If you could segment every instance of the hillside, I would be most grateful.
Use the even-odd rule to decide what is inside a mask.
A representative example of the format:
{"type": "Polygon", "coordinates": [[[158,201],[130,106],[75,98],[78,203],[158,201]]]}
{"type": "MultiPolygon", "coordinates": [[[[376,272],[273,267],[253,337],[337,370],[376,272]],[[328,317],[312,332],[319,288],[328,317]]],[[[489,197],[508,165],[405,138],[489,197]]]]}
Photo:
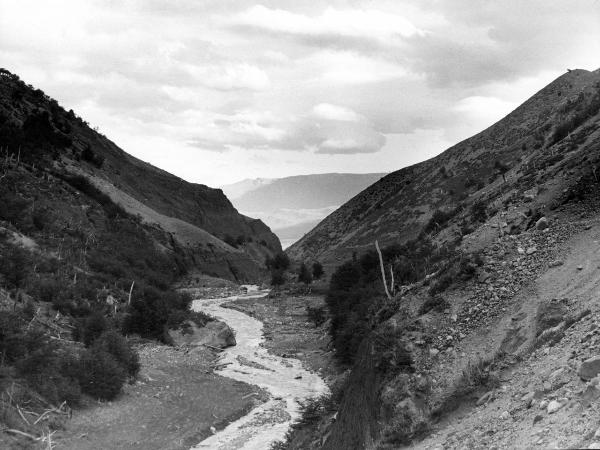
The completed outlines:
{"type": "Polygon", "coordinates": [[[574,70],[563,75],[541,90],[503,119],[480,133],[450,148],[435,158],[391,173],[356,196],[330,215],[287,251],[290,256],[298,260],[318,259],[333,265],[338,264],[356,252],[360,254],[373,245],[375,239],[384,244],[401,243],[415,238],[430,224],[428,232],[444,230],[439,239],[450,239],[459,234],[469,220],[470,208],[479,202],[484,202],[492,216],[508,205],[524,204],[524,200],[531,201],[520,209],[511,211],[508,227],[520,225],[513,223],[522,212],[556,204],[564,190],[576,184],[586,169],[585,159],[597,159],[597,121],[591,119],[599,114],[598,85],[600,75],[599,71],[574,70]]]}
{"type": "Polygon", "coordinates": [[[277,179],[260,179],[246,180],[221,187],[238,210],[250,216],[259,218],[271,227],[273,231],[283,242],[291,244],[299,239],[317,223],[355,195],[383,177],[384,173],[355,174],[338,173],[293,176],[277,179]]]}
{"type": "Polygon", "coordinates": [[[574,70],[558,78],[498,123],[431,160],[388,175],[343,205],[287,252],[297,260],[326,262],[331,282],[326,296],[328,333],[338,362],[349,370],[332,389],[334,394],[313,404],[282,448],[290,449],[505,448],[600,448],[598,413],[600,362],[597,330],[600,319],[596,293],[600,285],[598,253],[600,213],[600,71],[574,70]],[[388,293],[384,292],[379,260],[372,243],[377,239],[381,245],[388,293]]]}
{"type": "Polygon", "coordinates": [[[188,270],[240,281],[258,280],[265,257],[281,250],[279,240],[263,222],[239,214],[221,190],[213,189],[203,185],[190,183],[129,155],[104,136],[91,129],[86,122],[71,111],[67,112],[40,90],[29,86],[7,71],[0,73],[0,121],[3,156],[17,160],[22,164],[10,166],[21,174],[18,181],[24,185],[21,193],[37,200],[36,209],[51,211],[70,218],[74,227],[90,228],[85,232],[97,232],[98,223],[81,216],[81,207],[74,204],[85,202],[86,192],[74,192],[68,181],[75,177],[81,177],[129,214],[141,218],[141,222],[172,250],[181,253],[188,270]]]}

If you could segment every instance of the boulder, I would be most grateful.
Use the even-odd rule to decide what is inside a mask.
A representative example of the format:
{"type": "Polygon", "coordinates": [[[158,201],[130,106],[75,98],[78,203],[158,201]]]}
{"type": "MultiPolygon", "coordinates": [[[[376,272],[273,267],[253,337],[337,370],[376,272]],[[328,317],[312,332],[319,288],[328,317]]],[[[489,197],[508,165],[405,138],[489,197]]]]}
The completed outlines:
{"type": "Polygon", "coordinates": [[[552,414],[556,412],[560,409],[561,409],[563,405],[559,402],[556,400],[551,400],[547,407],[547,412],[550,414],[552,414]]]}
{"type": "Polygon", "coordinates": [[[536,229],[541,230],[543,230],[549,227],[548,219],[545,217],[541,217],[536,223],[536,229]]]}
{"type": "Polygon", "coordinates": [[[600,372],[600,356],[596,356],[583,361],[579,369],[578,374],[582,379],[587,381],[592,379],[597,376],[600,372]]]}
{"type": "Polygon", "coordinates": [[[233,331],[225,322],[216,320],[208,322],[204,327],[198,327],[193,321],[186,321],[180,330],[169,330],[169,334],[176,345],[181,345],[200,346],[204,345],[223,349],[224,348],[236,345],[235,335],[233,331]]]}

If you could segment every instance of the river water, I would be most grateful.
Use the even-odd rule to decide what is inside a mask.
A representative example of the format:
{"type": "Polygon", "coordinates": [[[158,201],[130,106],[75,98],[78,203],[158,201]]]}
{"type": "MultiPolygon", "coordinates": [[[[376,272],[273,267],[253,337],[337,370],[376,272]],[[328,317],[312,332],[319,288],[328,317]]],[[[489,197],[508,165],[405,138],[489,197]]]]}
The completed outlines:
{"type": "Polygon", "coordinates": [[[323,380],[316,374],[304,369],[299,360],[279,357],[268,353],[266,349],[260,345],[264,340],[261,322],[241,312],[222,307],[223,303],[237,300],[262,298],[269,293],[261,292],[253,294],[223,298],[193,300],[192,308],[197,311],[202,311],[224,321],[235,331],[237,345],[226,349],[222,354],[221,364],[227,364],[217,371],[217,374],[261,387],[270,393],[271,397],[267,402],[255,408],[251,412],[195,446],[193,450],[208,449],[222,450],[245,449],[267,450],[273,442],[283,439],[292,422],[299,418],[299,405],[301,401],[324,394],[329,391],[323,380]]]}

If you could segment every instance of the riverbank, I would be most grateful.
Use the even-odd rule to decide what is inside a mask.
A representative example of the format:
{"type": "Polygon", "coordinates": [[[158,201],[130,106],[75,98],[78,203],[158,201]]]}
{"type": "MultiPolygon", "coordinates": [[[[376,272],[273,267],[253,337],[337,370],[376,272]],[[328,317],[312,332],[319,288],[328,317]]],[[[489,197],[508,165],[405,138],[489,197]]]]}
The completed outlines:
{"type": "Polygon", "coordinates": [[[305,295],[282,293],[272,293],[268,296],[249,300],[241,299],[226,303],[222,306],[237,310],[257,319],[263,323],[263,332],[265,339],[263,345],[270,353],[285,358],[291,358],[300,360],[306,369],[320,374],[329,385],[334,378],[341,372],[334,362],[334,355],[326,329],[326,323],[318,327],[308,319],[307,307],[317,308],[325,306],[324,297],[319,295],[305,295]]]}
{"type": "Polygon", "coordinates": [[[176,348],[155,344],[146,344],[139,348],[142,367],[138,380],[134,384],[125,386],[123,392],[115,401],[102,403],[92,402],[74,411],[72,420],[68,422],[66,430],[55,434],[56,448],[65,450],[144,449],[187,450],[212,434],[211,427],[218,431],[246,414],[267,398],[264,392],[255,386],[215,374],[213,368],[217,357],[212,351],[201,347],[192,349],[176,348]]]}

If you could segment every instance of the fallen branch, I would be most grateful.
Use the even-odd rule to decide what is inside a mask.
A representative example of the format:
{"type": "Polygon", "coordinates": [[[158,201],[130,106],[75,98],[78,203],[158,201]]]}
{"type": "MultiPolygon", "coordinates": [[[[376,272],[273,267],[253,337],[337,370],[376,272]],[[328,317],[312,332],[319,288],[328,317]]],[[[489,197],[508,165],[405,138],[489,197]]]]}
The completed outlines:
{"type": "Polygon", "coordinates": [[[378,244],[378,243],[377,239],[375,242],[375,246],[379,257],[380,264],[383,283],[388,300],[391,300],[392,298],[389,292],[387,285],[383,260],[381,251],[378,244]]]}
{"type": "Polygon", "coordinates": [[[21,430],[11,429],[6,429],[5,431],[8,433],[13,434],[20,435],[28,438],[32,440],[37,441],[41,439],[37,437],[28,433],[20,431],[21,430]]]}
{"type": "Polygon", "coordinates": [[[222,348],[217,348],[219,347],[212,346],[208,344],[201,344],[204,346],[217,351],[220,352],[224,351],[223,350],[222,348]]]}

